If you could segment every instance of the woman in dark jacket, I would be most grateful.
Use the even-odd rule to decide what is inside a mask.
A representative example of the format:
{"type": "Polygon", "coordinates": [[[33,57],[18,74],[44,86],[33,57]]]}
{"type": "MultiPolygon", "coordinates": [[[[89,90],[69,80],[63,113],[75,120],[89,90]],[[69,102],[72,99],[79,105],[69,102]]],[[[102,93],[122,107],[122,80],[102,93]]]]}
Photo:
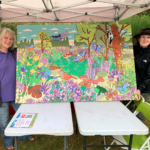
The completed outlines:
{"type": "MultiPolygon", "coordinates": [[[[134,47],[135,64],[136,74],[137,84],[137,88],[138,100],[140,100],[140,96],[141,94],[144,98],[146,102],[148,101],[150,92],[150,28],[144,28],[146,29],[142,29],[139,34],[138,34],[133,37],[137,39],[136,40],[134,47]]],[[[144,122],[144,116],[140,113],[139,112],[138,118],[142,121],[144,122]]]]}
{"type": "MultiPolygon", "coordinates": [[[[13,137],[7,136],[5,136],[4,131],[9,122],[9,104],[10,102],[16,112],[20,105],[19,104],[15,104],[15,97],[16,79],[16,63],[14,49],[15,39],[15,35],[13,31],[8,28],[2,28],[0,31],[0,129],[1,135],[4,141],[5,146],[7,149],[8,150],[12,150],[14,149],[13,144],[13,137]]],[[[34,137],[27,135],[29,136],[24,136],[17,138],[20,140],[25,140],[29,139],[30,141],[34,141],[34,137]]]]}

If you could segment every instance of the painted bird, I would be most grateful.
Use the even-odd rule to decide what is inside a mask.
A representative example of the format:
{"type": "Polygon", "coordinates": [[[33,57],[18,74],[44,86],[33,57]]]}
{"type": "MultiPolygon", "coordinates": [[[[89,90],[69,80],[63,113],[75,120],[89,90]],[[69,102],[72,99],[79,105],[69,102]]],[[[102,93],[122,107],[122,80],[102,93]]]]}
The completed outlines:
{"type": "Polygon", "coordinates": [[[109,42],[110,45],[112,45],[113,37],[113,35],[110,30],[107,29],[106,31],[107,33],[107,38],[109,42]]]}
{"type": "Polygon", "coordinates": [[[65,53],[63,56],[65,59],[69,60],[68,57],[70,57],[74,54],[71,52],[67,52],[69,53],[65,53]]]}
{"type": "Polygon", "coordinates": [[[27,50],[32,50],[34,46],[33,44],[29,46],[24,45],[25,48],[27,48],[27,50]]]}
{"type": "Polygon", "coordinates": [[[72,78],[76,79],[74,76],[70,75],[62,70],[60,70],[60,75],[62,79],[68,80],[72,78]]]}
{"type": "Polygon", "coordinates": [[[51,76],[51,72],[52,73],[50,68],[46,68],[45,66],[45,71],[43,71],[42,78],[46,78],[47,79],[46,82],[52,79],[56,79],[60,77],[61,76],[51,76]]]}

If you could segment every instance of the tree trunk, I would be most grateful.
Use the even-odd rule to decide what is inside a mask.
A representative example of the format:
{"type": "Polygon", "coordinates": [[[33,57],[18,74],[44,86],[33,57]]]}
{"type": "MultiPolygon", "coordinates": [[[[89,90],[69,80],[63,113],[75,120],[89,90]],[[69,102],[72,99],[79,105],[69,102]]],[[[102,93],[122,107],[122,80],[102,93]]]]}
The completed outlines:
{"type": "Polygon", "coordinates": [[[90,59],[90,48],[91,44],[89,44],[88,47],[88,56],[90,59]]]}
{"type": "Polygon", "coordinates": [[[42,54],[44,51],[43,44],[43,40],[41,40],[41,46],[42,54]]]}
{"type": "Polygon", "coordinates": [[[114,24],[114,25],[111,26],[112,30],[113,38],[112,46],[114,51],[116,62],[117,71],[118,70],[122,69],[121,68],[121,61],[119,61],[119,59],[121,56],[120,44],[121,40],[120,42],[120,37],[118,29],[118,26],[114,24]]]}

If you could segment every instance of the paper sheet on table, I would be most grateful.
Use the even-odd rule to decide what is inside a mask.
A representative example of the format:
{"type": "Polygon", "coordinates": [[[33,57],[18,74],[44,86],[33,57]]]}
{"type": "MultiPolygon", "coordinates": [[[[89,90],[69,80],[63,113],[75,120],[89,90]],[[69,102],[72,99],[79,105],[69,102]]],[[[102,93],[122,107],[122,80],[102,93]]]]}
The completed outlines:
{"type": "Polygon", "coordinates": [[[10,127],[13,128],[32,128],[33,125],[37,117],[38,113],[19,113],[13,122],[10,127]]]}

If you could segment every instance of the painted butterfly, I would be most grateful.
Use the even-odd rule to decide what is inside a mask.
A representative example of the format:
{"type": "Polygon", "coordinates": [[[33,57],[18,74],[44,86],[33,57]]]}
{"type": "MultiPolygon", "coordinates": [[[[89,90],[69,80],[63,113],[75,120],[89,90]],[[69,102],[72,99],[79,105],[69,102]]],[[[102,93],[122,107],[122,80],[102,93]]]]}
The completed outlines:
{"type": "Polygon", "coordinates": [[[128,48],[128,44],[127,44],[123,46],[125,47],[123,48],[128,48]]]}
{"type": "Polygon", "coordinates": [[[73,60],[73,62],[82,62],[85,58],[86,52],[84,51],[80,52],[73,60]]]}
{"type": "Polygon", "coordinates": [[[99,68],[101,64],[100,60],[96,60],[98,61],[95,61],[92,67],[95,68],[99,68]]]}
{"type": "Polygon", "coordinates": [[[51,69],[46,69],[44,72],[43,78],[44,77],[45,78],[49,78],[51,74],[51,69]]]}
{"type": "Polygon", "coordinates": [[[121,92],[121,93],[125,93],[128,89],[127,88],[128,84],[129,83],[125,82],[122,87],[117,87],[115,88],[121,92]]]}
{"type": "Polygon", "coordinates": [[[91,43],[92,49],[93,50],[97,52],[101,52],[99,51],[105,47],[102,45],[98,45],[93,42],[91,43]]]}

